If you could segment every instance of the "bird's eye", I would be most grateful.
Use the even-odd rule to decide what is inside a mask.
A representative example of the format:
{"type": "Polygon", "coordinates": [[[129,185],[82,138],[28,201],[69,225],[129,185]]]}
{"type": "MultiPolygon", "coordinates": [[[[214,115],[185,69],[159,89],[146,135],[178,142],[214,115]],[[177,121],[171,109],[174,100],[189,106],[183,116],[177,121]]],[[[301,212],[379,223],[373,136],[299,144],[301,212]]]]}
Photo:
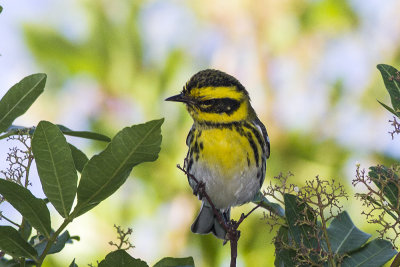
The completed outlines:
{"type": "Polygon", "coordinates": [[[211,100],[206,100],[202,101],[202,105],[206,106],[210,106],[215,104],[215,100],[213,99],[209,99],[211,100]]]}

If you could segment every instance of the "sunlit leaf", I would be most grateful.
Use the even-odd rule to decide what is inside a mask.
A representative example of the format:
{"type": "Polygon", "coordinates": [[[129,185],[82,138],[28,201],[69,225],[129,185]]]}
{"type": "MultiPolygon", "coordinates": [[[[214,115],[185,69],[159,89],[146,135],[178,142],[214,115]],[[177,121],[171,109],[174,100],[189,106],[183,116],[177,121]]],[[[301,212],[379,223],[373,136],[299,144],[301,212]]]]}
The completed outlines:
{"type": "Polygon", "coordinates": [[[400,116],[400,113],[398,113],[392,108],[383,103],[378,100],[377,100],[383,107],[393,114],[398,117],[400,116]]]}
{"type": "Polygon", "coordinates": [[[193,258],[191,257],[182,258],[178,258],[166,257],[157,262],[153,267],[193,267],[195,266],[193,258]]]}
{"type": "Polygon", "coordinates": [[[274,213],[281,217],[284,217],[285,215],[285,211],[279,204],[271,202],[259,191],[255,196],[252,202],[274,213]]]}
{"type": "Polygon", "coordinates": [[[80,150],[71,144],[69,144],[69,146],[71,150],[72,155],[75,167],[78,170],[76,171],[82,172],[83,169],[85,165],[88,161],[89,160],[87,156],[80,150]]]}
{"type": "MultiPolygon", "coordinates": [[[[48,254],[54,254],[59,252],[64,248],[66,243],[72,243],[72,240],[70,236],[68,231],[66,231],[57,237],[55,244],[54,242],[53,244],[48,252],[48,254]]],[[[31,239],[33,240],[38,239],[39,243],[36,245],[34,245],[35,250],[36,250],[38,255],[41,255],[46,247],[48,242],[45,240],[43,236],[39,236],[38,238],[37,236],[31,239]]]]}
{"type": "Polygon", "coordinates": [[[389,65],[384,64],[380,64],[376,66],[381,73],[386,88],[389,93],[390,96],[393,109],[396,112],[394,113],[397,117],[398,112],[400,109],[400,75],[399,71],[395,68],[389,65]]]}
{"type": "Polygon", "coordinates": [[[50,71],[62,70],[62,74],[70,75],[79,72],[83,71],[91,73],[98,69],[94,62],[89,59],[93,59],[93,46],[91,50],[83,50],[80,44],[70,41],[56,30],[50,27],[33,25],[34,24],[26,24],[24,27],[24,34],[27,46],[28,46],[35,57],[40,59],[41,63],[47,66],[50,71]],[[46,46],[46,50],[42,48],[46,46]],[[56,58],[56,65],[54,59],[56,58]]]}
{"type": "Polygon", "coordinates": [[[78,196],[78,202],[75,210],[79,215],[89,210],[108,197],[116,191],[126,180],[130,172],[135,165],[144,162],[153,161],[157,159],[160,150],[161,138],[161,125],[164,119],[161,119],[125,128],[116,135],[104,151],[90,159],[83,169],[77,192],[78,196]]]}
{"type": "Polygon", "coordinates": [[[73,259],[73,260],[69,266],[70,267],[77,267],[79,266],[75,263],[75,259],[73,259]]]}
{"type": "Polygon", "coordinates": [[[349,257],[345,257],[341,265],[342,267],[373,266],[381,266],[395,256],[397,252],[393,247],[393,246],[389,241],[380,239],[375,239],[368,243],[363,247],[353,253],[349,253],[349,257]]]}
{"type": "Polygon", "coordinates": [[[293,240],[290,240],[288,227],[282,226],[281,226],[278,231],[274,244],[275,244],[275,263],[274,261],[275,266],[284,267],[292,267],[296,266],[295,261],[296,251],[293,249],[288,248],[287,246],[293,246],[293,240]]]}
{"type": "Polygon", "coordinates": [[[302,27],[308,30],[315,31],[317,30],[325,32],[336,32],[347,29],[353,25],[355,25],[357,17],[348,1],[344,0],[321,0],[317,1],[308,2],[304,7],[304,11],[300,15],[300,23],[302,27]]]}
{"type": "Polygon", "coordinates": [[[334,218],[331,223],[327,230],[330,244],[333,254],[344,254],[350,252],[359,248],[368,241],[371,235],[361,231],[354,225],[346,211],[344,211],[334,218]]]}
{"type": "Polygon", "coordinates": [[[70,148],[69,147],[64,136],[55,124],[45,121],[41,121],[36,128],[32,141],[32,150],[35,158],[38,171],[42,186],[44,192],[59,214],[65,218],[69,215],[76,194],[77,182],[77,175],[70,148]]]}
{"type": "Polygon", "coordinates": [[[57,125],[62,132],[62,133],[66,135],[78,137],[95,140],[107,142],[110,142],[111,140],[110,138],[104,135],[98,133],[87,131],[74,131],[62,125],[57,125]]]}
{"type": "Polygon", "coordinates": [[[17,230],[10,226],[0,226],[0,250],[1,250],[14,257],[25,257],[30,259],[37,260],[37,254],[35,249],[21,237],[17,230]]]}
{"type": "Polygon", "coordinates": [[[297,245],[299,246],[303,243],[307,248],[313,248],[317,247],[318,243],[315,237],[318,235],[312,227],[304,223],[298,223],[301,222],[307,221],[312,222],[316,225],[316,218],[310,211],[309,213],[310,208],[303,202],[299,198],[294,195],[288,194],[284,194],[285,209],[285,213],[289,228],[289,233],[293,238],[297,245]]]}
{"type": "Polygon", "coordinates": [[[18,231],[23,239],[27,241],[29,238],[32,232],[32,227],[30,223],[24,218],[21,224],[21,226],[18,230],[18,231]]]}
{"type": "Polygon", "coordinates": [[[25,77],[21,81],[10,88],[0,101],[0,133],[5,131],[12,123],[15,119],[25,113],[38,97],[43,92],[46,81],[47,74],[39,73],[25,77]]]}
{"type": "Polygon", "coordinates": [[[397,253],[397,254],[391,265],[391,267],[394,266],[392,267],[400,266],[400,253],[397,253]]]}
{"type": "Polygon", "coordinates": [[[13,182],[2,179],[0,179],[0,193],[15,209],[19,211],[24,218],[29,221],[32,226],[47,237],[50,237],[51,226],[49,210],[43,200],[37,198],[27,189],[13,182]]]}
{"type": "Polygon", "coordinates": [[[399,190],[395,181],[399,181],[399,177],[393,170],[382,165],[377,166],[371,166],[368,175],[378,188],[383,191],[384,194],[387,199],[394,207],[398,207],[399,195],[399,190]]]}
{"type": "Polygon", "coordinates": [[[123,267],[148,267],[147,263],[139,259],[136,259],[132,257],[124,250],[117,250],[110,253],[106,256],[104,260],[103,260],[99,263],[98,267],[116,267],[114,266],[123,267]]]}

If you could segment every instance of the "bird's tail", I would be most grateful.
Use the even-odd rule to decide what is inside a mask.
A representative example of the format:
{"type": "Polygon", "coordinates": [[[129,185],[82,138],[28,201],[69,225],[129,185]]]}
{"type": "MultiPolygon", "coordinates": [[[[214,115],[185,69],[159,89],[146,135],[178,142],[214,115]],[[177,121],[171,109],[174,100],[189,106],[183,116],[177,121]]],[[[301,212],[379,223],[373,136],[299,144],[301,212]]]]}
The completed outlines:
{"type": "MultiPolygon", "coordinates": [[[[217,217],[215,216],[212,208],[210,204],[205,200],[202,202],[202,206],[198,215],[191,227],[191,231],[194,233],[203,234],[207,234],[211,232],[217,237],[224,240],[226,239],[226,232],[222,225],[218,221],[217,217]]],[[[230,219],[230,208],[226,210],[219,210],[223,218],[227,223],[230,219]]]]}

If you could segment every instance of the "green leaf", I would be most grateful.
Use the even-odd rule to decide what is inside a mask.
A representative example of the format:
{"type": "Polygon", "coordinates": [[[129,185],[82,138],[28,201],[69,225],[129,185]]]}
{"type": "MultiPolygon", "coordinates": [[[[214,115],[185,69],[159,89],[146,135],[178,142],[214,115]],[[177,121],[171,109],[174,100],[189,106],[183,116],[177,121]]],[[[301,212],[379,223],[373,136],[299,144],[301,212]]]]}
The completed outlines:
{"type": "Polygon", "coordinates": [[[327,230],[330,244],[333,253],[342,255],[348,253],[357,249],[367,242],[371,235],[361,231],[354,225],[347,212],[344,211],[334,218],[331,223],[327,230]]]}
{"type": "Polygon", "coordinates": [[[153,267],[194,267],[194,261],[192,257],[180,258],[165,257],[155,264],[153,267]]]}
{"type": "Polygon", "coordinates": [[[377,100],[383,107],[393,114],[398,117],[400,116],[400,113],[397,113],[397,112],[393,110],[394,109],[390,107],[383,103],[378,100],[377,100]]]}
{"type": "Polygon", "coordinates": [[[75,262],[75,257],[69,266],[70,267],[78,267],[78,266],[75,262]]]}
{"type": "Polygon", "coordinates": [[[133,167],[139,163],[153,161],[157,159],[160,150],[161,138],[161,125],[164,119],[160,119],[126,128],[120,131],[109,144],[105,150],[91,158],[82,171],[81,179],[77,190],[78,198],[78,202],[74,212],[80,215],[89,210],[114,193],[126,180],[133,167]]]}
{"type": "Polygon", "coordinates": [[[20,267],[20,263],[19,262],[12,259],[10,259],[0,258],[0,267],[20,267]]]}
{"type": "Polygon", "coordinates": [[[8,254],[14,257],[25,257],[30,259],[37,260],[37,254],[35,249],[21,237],[17,230],[10,226],[0,226],[0,250],[2,250],[8,254]]]}
{"type": "Polygon", "coordinates": [[[28,221],[27,222],[26,218],[23,218],[22,223],[21,221],[21,226],[18,230],[18,231],[23,239],[26,241],[28,240],[32,232],[32,227],[28,221]]]}
{"type": "Polygon", "coordinates": [[[105,259],[100,262],[98,266],[99,267],[116,267],[114,266],[123,267],[148,267],[147,263],[139,259],[136,259],[132,257],[124,250],[117,250],[108,254],[105,259]]]}
{"type": "Polygon", "coordinates": [[[391,267],[394,266],[392,267],[400,266],[400,253],[398,253],[393,261],[391,265],[391,267]]]}
{"type": "Polygon", "coordinates": [[[310,212],[311,208],[305,203],[301,201],[301,199],[294,195],[288,194],[284,194],[285,209],[285,213],[289,228],[289,233],[293,238],[298,247],[303,243],[307,248],[317,248],[318,243],[316,238],[318,235],[314,229],[309,225],[301,222],[307,221],[316,225],[317,225],[316,217],[310,212]]]}
{"type": "Polygon", "coordinates": [[[368,243],[363,247],[353,253],[349,254],[349,257],[345,257],[343,261],[341,267],[373,266],[381,266],[390,260],[397,252],[393,247],[393,246],[389,241],[380,239],[375,239],[368,243]]]}
{"type": "Polygon", "coordinates": [[[15,209],[19,211],[24,218],[29,221],[32,226],[47,237],[49,238],[51,229],[50,214],[48,209],[46,205],[43,200],[37,198],[27,189],[13,182],[2,179],[0,179],[0,193],[15,209]]]}
{"type": "Polygon", "coordinates": [[[64,136],[58,128],[58,127],[51,123],[46,121],[41,121],[36,128],[32,141],[32,149],[36,162],[37,168],[44,192],[59,214],[65,218],[69,215],[76,194],[77,186],[77,175],[74,163],[69,146],[64,136]]]}
{"type": "Polygon", "coordinates": [[[3,7],[1,5],[0,8],[0,14],[3,10],[3,7]]]}
{"type": "Polygon", "coordinates": [[[371,179],[376,185],[384,194],[386,198],[394,207],[398,207],[399,197],[399,191],[397,185],[396,185],[399,180],[398,176],[393,170],[382,165],[377,166],[371,166],[368,175],[371,179]]]}
{"type": "Polygon", "coordinates": [[[87,156],[80,150],[71,144],[69,144],[69,148],[70,147],[73,159],[76,170],[80,172],[81,173],[84,167],[88,161],[89,160],[87,156]]]}
{"type": "Polygon", "coordinates": [[[381,73],[386,88],[389,93],[394,111],[397,113],[400,109],[400,77],[399,73],[397,69],[389,65],[384,64],[380,64],[376,66],[381,73]]]}
{"type": "Polygon", "coordinates": [[[39,73],[24,77],[21,81],[10,88],[0,101],[0,133],[5,131],[12,123],[15,119],[25,113],[43,91],[46,81],[46,74],[39,73]]]}
{"type": "Polygon", "coordinates": [[[108,142],[112,141],[111,140],[110,138],[104,135],[98,133],[87,131],[74,131],[62,125],[57,125],[62,132],[63,133],[66,135],[77,137],[101,141],[108,142]]]}
{"type": "Polygon", "coordinates": [[[275,253],[276,255],[274,265],[280,267],[292,267],[296,266],[295,262],[296,250],[287,248],[287,246],[293,246],[292,242],[294,241],[289,238],[289,230],[286,226],[281,226],[278,231],[276,238],[274,242],[275,246],[275,253]]]}
{"type": "MultiPolygon", "coordinates": [[[[66,243],[72,243],[72,240],[68,231],[64,231],[62,234],[57,237],[56,241],[51,247],[48,253],[49,254],[54,254],[59,252],[64,248],[66,243]]],[[[38,255],[41,255],[47,245],[47,243],[43,236],[36,236],[32,238],[30,243],[34,242],[34,240],[38,238],[40,242],[36,245],[34,245],[35,250],[36,250],[38,255]]]]}
{"type": "Polygon", "coordinates": [[[279,204],[271,202],[259,191],[255,196],[253,200],[252,201],[253,203],[262,207],[276,214],[281,217],[284,217],[285,215],[285,211],[279,204]]]}

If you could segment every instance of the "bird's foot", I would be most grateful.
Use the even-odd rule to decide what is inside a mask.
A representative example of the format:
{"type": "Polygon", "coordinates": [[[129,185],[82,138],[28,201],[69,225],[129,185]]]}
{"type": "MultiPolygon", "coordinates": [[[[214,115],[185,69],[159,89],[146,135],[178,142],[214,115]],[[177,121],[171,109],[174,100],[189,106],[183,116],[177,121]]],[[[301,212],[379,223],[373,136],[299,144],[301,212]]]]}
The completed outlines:
{"type": "Polygon", "coordinates": [[[201,182],[198,182],[196,186],[193,190],[193,194],[199,197],[200,201],[204,195],[205,189],[205,183],[203,181],[199,181],[201,182]]]}

